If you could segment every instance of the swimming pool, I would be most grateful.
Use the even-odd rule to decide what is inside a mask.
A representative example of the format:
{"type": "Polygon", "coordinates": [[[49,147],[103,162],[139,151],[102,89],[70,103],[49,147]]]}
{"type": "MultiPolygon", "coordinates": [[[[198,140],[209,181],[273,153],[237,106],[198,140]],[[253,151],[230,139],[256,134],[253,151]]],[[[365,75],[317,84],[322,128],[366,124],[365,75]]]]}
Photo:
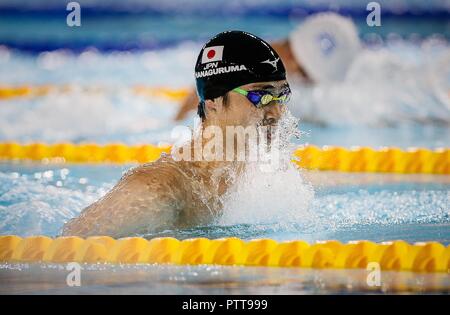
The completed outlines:
{"type": "MultiPolygon", "coordinates": [[[[303,176],[314,182],[313,189],[305,182],[302,196],[293,196],[290,187],[296,183],[286,181],[286,174],[272,175],[270,181],[262,174],[258,174],[262,187],[271,185],[271,194],[266,194],[267,189],[253,195],[238,195],[229,208],[224,210],[224,218],[215,224],[186,230],[166,231],[153,235],[142,235],[149,238],[160,236],[171,236],[181,239],[197,237],[217,238],[234,236],[249,240],[253,238],[272,238],[280,241],[294,239],[301,239],[311,242],[334,239],[344,242],[357,239],[366,239],[378,242],[400,239],[410,242],[427,241],[437,241],[447,245],[450,243],[450,214],[448,210],[450,182],[447,176],[437,175],[351,174],[331,172],[309,172],[303,176]]],[[[22,236],[41,235],[58,236],[64,222],[75,216],[84,208],[105,194],[130,166],[98,165],[50,165],[30,164],[20,165],[1,163],[0,168],[2,190],[0,199],[2,230],[3,234],[16,234],[22,236]]]]}
{"type": "MultiPolygon", "coordinates": [[[[362,239],[379,243],[386,241],[401,239],[409,243],[422,242],[438,242],[445,246],[449,244],[450,214],[448,210],[450,181],[447,175],[409,174],[351,173],[298,170],[293,168],[273,173],[254,171],[225,200],[223,214],[212,224],[188,229],[166,230],[151,234],[131,235],[152,240],[171,237],[181,240],[206,238],[217,239],[237,237],[245,241],[256,239],[271,239],[279,242],[300,239],[311,243],[333,239],[343,243],[362,239]]],[[[64,284],[65,264],[9,262],[0,264],[0,278],[3,282],[0,292],[7,293],[75,294],[80,293],[153,293],[182,294],[195,292],[189,288],[194,287],[196,295],[213,291],[218,294],[242,294],[256,292],[277,294],[312,293],[414,292],[443,293],[448,291],[448,276],[444,273],[419,274],[406,271],[383,271],[383,284],[374,288],[367,285],[367,271],[351,269],[346,270],[306,269],[261,267],[191,266],[101,263],[83,265],[83,287],[69,288],[64,284]]],[[[3,233],[24,236],[44,235],[55,237],[60,234],[62,225],[69,219],[79,214],[80,210],[105,194],[132,164],[87,164],[19,162],[0,162],[0,193],[1,229],[3,233]]],[[[0,249],[0,254],[4,255],[4,249],[0,249]]]]}
{"type": "MultiPolygon", "coordinates": [[[[225,28],[242,28],[273,41],[285,37],[302,16],[293,14],[295,7],[286,1],[280,8],[253,14],[251,2],[241,15],[233,16],[233,4],[223,13],[214,3],[209,7],[210,17],[201,19],[188,10],[179,16],[154,11],[154,6],[139,13],[88,11],[82,30],[60,29],[58,16],[53,9],[25,12],[12,9],[0,12],[0,87],[49,88],[45,93],[0,99],[0,141],[59,143],[64,142],[80,143],[173,144],[172,130],[178,125],[195,125],[194,112],[182,122],[173,122],[179,98],[143,93],[140,88],[178,90],[188,89],[193,83],[192,71],[197,53],[205,39],[225,28]]],[[[401,148],[418,147],[433,149],[450,147],[450,52],[448,27],[437,2],[430,7],[436,10],[423,17],[387,15],[384,27],[377,32],[367,27],[361,14],[354,14],[366,50],[355,63],[348,79],[333,85],[294,88],[290,109],[300,120],[300,137],[292,140],[296,144],[401,148]]],[[[288,170],[274,174],[253,173],[252,181],[245,183],[228,199],[222,215],[209,225],[180,230],[167,230],[152,234],[137,235],[148,239],[171,236],[178,239],[238,237],[244,240],[268,238],[278,241],[300,239],[311,243],[333,239],[343,242],[362,239],[379,242],[402,239],[408,242],[435,241],[448,246],[450,242],[450,179],[448,175],[355,173],[288,170]]],[[[68,288],[60,282],[66,275],[63,267],[53,264],[19,264],[0,264],[0,292],[27,293],[199,293],[360,293],[372,290],[365,285],[365,270],[303,270],[262,267],[115,265],[86,265],[86,285],[78,289],[68,288]]],[[[64,223],[79,214],[82,209],[104,195],[133,164],[57,163],[5,160],[0,162],[0,235],[14,234],[24,237],[36,235],[59,236],[64,223]]],[[[372,292],[449,292],[448,274],[425,274],[387,272],[384,286],[372,292]]],[[[345,8],[359,13],[358,3],[345,8]]],[[[189,4],[194,13],[197,4],[189,4]]]]}

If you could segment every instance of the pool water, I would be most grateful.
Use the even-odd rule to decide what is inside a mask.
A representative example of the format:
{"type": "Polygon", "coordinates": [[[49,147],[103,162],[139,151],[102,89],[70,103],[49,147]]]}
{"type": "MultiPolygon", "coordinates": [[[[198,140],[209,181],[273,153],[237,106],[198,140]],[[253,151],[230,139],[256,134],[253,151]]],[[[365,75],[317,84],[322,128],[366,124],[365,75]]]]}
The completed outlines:
{"type": "MultiPolygon", "coordinates": [[[[301,239],[311,242],[334,239],[344,242],[361,239],[378,242],[401,239],[411,243],[421,241],[437,241],[446,245],[450,244],[450,180],[447,176],[427,175],[368,174],[302,171],[297,174],[270,175],[270,183],[256,173],[258,183],[253,194],[238,193],[234,202],[225,207],[223,217],[210,225],[181,230],[170,230],[141,236],[148,238],[170,236],[180,239],[195,237],[221,238],[234,236],[247,240],[257,238],[271,238],[279,241],[301,239]],[[269,186],[261,193],[261,187],[276,183],[279,187],[269,186]],[[293,195],[292,189],[301,191],[304,195],[293,195]],[[297,176],[301,176],[301,181],[290,181],[297,176]],[[246,198],[246,204],[238,202],[246,198]]],[[[316,294],[407,293],[448,293],[450,279],[446,273],[420,274],[409,272],[382,272],[381,286],[371,287],[367,284],[368,270],[327,270],[296,268],[156,265],[140,264],[81,264],[81,287],[69,287],[66,281],[68,274],[65,264],[27,263],[1,263],[0,268],[0,294],[258,294],[316,294]]],[[[86,206],[105,194],[131,165],[93,165],[17,163],[4,163],[0,164],[0,234],[14,234],[25,236],[42,234],[52,236],[58,236],[64,222],[75,216],[86,206]]]]}
{"type": "MultiPolygon", "coordinates": [[[[209,225],[182,230],[163,231],[143,237],[172,236],[181,239],[196,237],[214,238],[236,236],[244,239],[261,238],[272,238],[278,240],[302,239],[311,242],[319,240],[335,239],[345,242],[358,239],[369,239],[377,242],[400,239],[410,242],[435,240],[446,244],[450,244],[450,179],[446,176],[425,175],[349,174],[329,172],[303,172],[305,182],[299,184],[293,174],[270,175],[270,181],[256,174],[260,186],[253,185],[234,194],[233,201],[226,204],[222,217],[209,225]]],[[[79,214],[81,210],[105,194],[131,165],[54,165],[1,163],[0,168],[0,230],[2,234],[17,234],[23,236],[40,234],[58,236],[65,221],[79,214]]]]}
{"type": "MultiPolygon", "coordinates": [[[[300,1],[296,4],[288,0],[276,1],[187,1],[182,7],[175,1],[82,1],[82,28],[66,28],[66,12],[52,0],[40,1],[39,7],[29,1],[19,4],[14,0],[0,2],[0,86],[50,86],[53,90],[42,96],[0,99],[0,141],[45,142],[152,144],[170,144],[177,140],[171,136],[173,129],[180,125],[192,126],[197,122],[193,112],[181,122],[172,121],[178,109],[178,100],[135,93],[135,86],[174,89],[191,89],[194,84],[193,69],[198,52],[205,40],[224,29],[243,29],[271,41],[283,40],[306,14],[322,10],[322,2],[300,1]]],[[[448,8],[437,0],[404,4],[394,1],[383,1],[383,27],[369,28],[365,21],[367,13],[359,1],[346,1],[338,9],[354,18],[364,47],[363,51],[354,61],[344,81],[305,87],[292,83],[293,94],[289,109],[299,120],[300,138],[291,140],[297,145],[380,146],[437,148],[450,146],[450,29],[448,25],[448,8]]],[[[216,238],[234,236],[247,240],[255,238],[271,238],[278,240],[302,239],[310,242],[333,239],[344,242],[361,239],[379,242],[402,239],[408,242],[437,241],[446,245],[450,243],[450,176],[319,172],[289,169],[268,175],[256,172],[228,195],[222,215],[209,225],[180,230],[167,230],[141,237],[171,236],[183,239],[194,237],[216,238]]],[[[364,270],[336,271],[206,266],[120,266],[100,265],[86,266],[86,283],[80,288],[68,288],[65,284],[64,266],[31,264],[21,265],[2,264],[0,268],[0,293],[294,293],[358,293],[367,291],[364,270]]],[[[86,207],[106,194],[132,165],[54,164],[0,161],[0,234],[59,236],[64,223],[76,216],[86,207]]],[[[449,292],[448,275],[420,275],[409,273],[386,273],[384,286],[373,292],[449,292]],[[396,287],[396,279],[405,286],[396,287]]]]}
{"type": "Polygon", "coordinates": [[[69,287],[66,283],[68,272],[65,265],[45,264],[16,264],[8,265],[2,264],[0,268],[0,294],[146,294],[210,295],[223,294],[259,295],[278,294],[328,294],[395,293],[406,294],[415,293],[448,294],[450,279],[446,273],[422,274],[407,272],[383,272],[381,278],[381,286],[371,287],[367,285],[368,272],[364,270],[330,270],[290,268],[210,266],[135,265],[83,264],[80,276],[81,280],[80,286],[69,287]]]}
{"type": "MultiPolygon", "coordinates": [[[[57,88],[46,96],[0,100],[0,141],[37,141],[51,143],[69,141],[76,143],[89,142],[103,143],[120,142],[128,144],[154,143],[173,143],[172,129],[180,125],[194,126],[196,122],[194,112],[182,122],[173,122],[177,107],[177,101],[140,95],[133,92],[133,87],[139,84],[156,87],[185,88],[192,85],[192,67],[199,44],[182,41],[172,47],[153,50],[107,53],[88,49],[80,54],[64,51],[30,54],[4,48],[0,49],[0,82],[12,84],[51,84],[57,88]],[[73,87],[69,92],[56,87],[69,83],[73,87]]],[[[307,172],[297,175],[292,173],[268,177],[258,173],[253,182],[243,186],[229,201],[222,217],[208,226],[179,231],[164,231],[147,237],[169,235],[181,238],[201,236],[211,237],[238,236],[244,238],[269,237],[280,240],[293,239],[317,240],[334,239],[345,241],[364,238],[376,241],[403,239],[411,242],[429,240],[449,243],[449,176],[316,173],[307,172]]],[[[365,52],[352,70],[352,76],[338,84],[305,88],[293,86],[294,94],[289,108],[299,119],[300,138],[291,140],[296,144],[380,147],[384,146],[437,148],[450,146],[450,101],[446,95],[450,82],[450,49],[447,40],[426,38],[420,42],[405,40],[387,41],[380,47],[367,46],[365,52]],[[415,80],[403,80],[405,76],[415,80]]],[[[63,223],[79,214],[81,210],[105,194],[131,165],[58,165],[2,162],[0,166],[0,234],[41,235],[59,236],[63,223]]]]}
{"type": "MultiPolygon", "coordinates": [[[[126,52],[104,53],[90,49],[78,55],[67,51],[45,52],[35,55],[0,47],[0,85],[49,85],[55,89],[43,96],[15,98],[0,101],[0,141],[40,141],[52,143],[61,141],[106,143],[110,142],[139,143],[173,143],[172,130],[179,125],[193,126],[195,117],[194,111],[182,122],[173,122],[180,101],[154,96],[147,96],[134,92],[135,87],[141,85],[155,88],[188,89],[193,86],[192,68],[200,45],[183,41],[175,47],[143,52],[126,52]],[[67,84],[71,90],[64,89],[67,84]]],[[[403,148],[414,146],[434,148],[450,146],[450,101],[448,95],[450,88],[450,48],[447,41],[429,38],[418,44],[403,40],[388,43],[378,48],[368,46],[355,63],[349,77],[345,81],[329,85],[319,85],[312,87],[302,87],[292,83],[293,95],[289,107],[292,113],[300,119],[300,129],[304,135],[298,142],[320,145],[398,146],[403,148]]]]}

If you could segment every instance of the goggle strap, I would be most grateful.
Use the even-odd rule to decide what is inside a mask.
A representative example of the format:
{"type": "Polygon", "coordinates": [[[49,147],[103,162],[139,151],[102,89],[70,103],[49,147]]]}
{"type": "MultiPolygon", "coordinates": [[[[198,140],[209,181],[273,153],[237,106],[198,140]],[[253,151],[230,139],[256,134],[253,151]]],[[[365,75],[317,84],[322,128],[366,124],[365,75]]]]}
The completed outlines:
{"type": "Polygon", "coordinates": [[[246,96],[248,95],[248,91],[242,89],[238,87],[232,90],[242,95],[246,96]]]}

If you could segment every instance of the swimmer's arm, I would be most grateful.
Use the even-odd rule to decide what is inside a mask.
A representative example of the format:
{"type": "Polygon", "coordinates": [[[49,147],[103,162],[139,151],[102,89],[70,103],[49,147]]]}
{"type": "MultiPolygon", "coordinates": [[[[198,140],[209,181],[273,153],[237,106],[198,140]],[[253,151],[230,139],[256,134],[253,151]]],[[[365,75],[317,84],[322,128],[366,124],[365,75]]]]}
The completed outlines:
{"type": "Polygon", "coordinates": [[[199,100],[195,90],[193,88],[189,93],[184,99],[175,118],[176,122],[185,119],[190,110],[194,110],[196,109],[199,102],[199,100]]]}
{"type": "Polygon", "coordinates": [[[80,216],[69,221],[63,228],[63,235],[75,235],[83,237],[98,235],[108,235],[116,238],[141,233],[148,233],[165,229],[173,228],[178,216],[178,212],[181,211],[183,196],[180,196],[180,191],[177,187],[176,178],[168,172],[161,170],[148,170],[139,166],[123,177],[115,187],[102,198],[82,211],[80,216]]]}
{"type": "Polygon", "coordinates": [[[301,63],[295,58],[292,52],[290,46],[288,39],[280,41],[271,43],[272,48],[277,52],[283,63],[286,69],[288,75],[298,75],[303,78],[304,82],[305,83],[309,84],[313,83],[311,78],[309,77],[301,63]]]}

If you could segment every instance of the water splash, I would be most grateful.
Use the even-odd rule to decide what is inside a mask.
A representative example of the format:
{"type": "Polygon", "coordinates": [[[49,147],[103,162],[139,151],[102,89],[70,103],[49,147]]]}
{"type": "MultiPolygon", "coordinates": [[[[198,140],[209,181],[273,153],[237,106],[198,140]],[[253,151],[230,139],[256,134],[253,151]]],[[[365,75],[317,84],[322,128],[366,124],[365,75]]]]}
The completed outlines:
{"type": "MultiPolygon", "coordinates": [[[[42,97],[2,100],[0,108],[0,141],[81,141],[141,143],[146,142],[155,143],[159,141],[170,142],[170,130],[174,127],[173,118],[178,108],[176,102],[155,98],[148,98],[132,93],[132,87],[137,84],[182,88],[193,86],[192,67],[199,48],[197,44],[183,43],[176,47],[157,51],[134,53],[130,52],[103,54],[91,49],[79,55],[65,51],[45,52],[38,56],[25,55],[12,50],[0,49],[0,82],[5,85],[39,84],[70,84],[73,88],[72,92],[54,92],[42,97]]],[[[430,39],[419,45],[404,42],[375,50],[366,50],[354,63],[346,80],[332,85],[317,85],[313,87],[300,87],[292,82],[293,94],[290,107],[292,112],[304,121],[310,121],[322,125],[342,127],[400,125],[405,126],[412,121],[421,126],[440,122],[445,127],[450,121],[450,49],[448,43],[430,39]]],[[[368,129],[370,138],[376,137],[379,132],[368,129]]],[[[389,136],[384,136],[382,140],[388,141],[389,136]]],[[[445,138],[439,145],[446,145],[445,138]]],[[[365,136],[358,142],[364,143],[365,136]]],[[[432,141],[440,135],[432,136],[432,141]]]]}
{"type": "MultiPolygon", "coordinates": [[[[436,240],[448,242],[450,238],[448,231],[450,220],[450,188],[448,183],[430,184],[404,179],[401,184],[391,185],[387,175],[381,175],[372,180],[366,180],[366,174],[353,174],[356,180],[360,178],[365,184],[349,185],[345,184],[329,187],[315,187],[315,193],[300,175],[289,170],[278,175],[262,172],[257,169],[249,173],[255,176],[243,180],[241,185],[227,203],[224,215],[219,221],[207,226],[199,226],[191,229],[164,231],[159,233],[146,235],[144,237],[172,236],[182,239],[193,237],[206,237],[213,238],[234,236],[246,239],[271,237],[278,240],[295,239],[303,239],[311,241],[335,238],[343,241],[358,238],[370,238],[374,240],[403,239],[412,241],[425,240],[436,240]]],[[[104,195],[120,176],[122,169],[112,166],[67,166],[63,168],[43,168],[39,170],[27,171],[23,165],[11,165],[8,171],[5,166],[0,173],[0,234],[18,234],[23,236],[40,234],[53,236],[58,235],[65,221],[78,215],[83,208],[104,195]]],[[[326,174],[329,183],[338,182],[335,174],[326,174]]]]}
{"type": "MultiPolygon", "coordinates": [[[[168,230],[153,234],[143,235],[148,238],[169,236],[184,239],[195,237],[217,238],[228,237],[237,237],[248,240],[256,238],[272,238],[280,241],[298,239],[314,242],[318,240],[336,239],[344,242],[357,239],[368,239],[379,242],[395,239],[403,239],[409,242],[437,240],[445,244],[450,243],[450,235],[448,231],[450,225],[449,192],[441,189],[396,191],[384,190],[373,192],[367,189],[360,189],[356,191],[347,191],[339,193],[316,194],[308,209],[300,209],[302,206],[294,205],[301,210],[296,213],[287,211],[283,214],[279,209],[280,202],[273,201],[270,208],[263,204],[259,204],[260,209],[252,208],[250,203],[250,213],[247,212],[247,204],[237,205],[234,212],[225,215],[221,221],[216,224],[180,230],[168,230]]],[[[280,198],[282,206],[288,204],[280,198]]]]}
{"type": "Polygon", "coordinates": [[[184,42],[172,48],[145,52],[120,52],[102,53],[93,48],[88,49],[80,54],[76,54],[68,50],[63,49],[47,52],[43,52],[36,56],[26,54],[0,46],[0,83],[5,84],[34,84],[38,85],[47,84],[74,84],[84,86],[109,86],[116,87],[142,84],[160,86],[184,87],[192,83],[192,67],[195,63],[198,52],[201,47],[201,43],[184,42]]]}
{"type": "Polygon", "coordinates": [[[446,42],[438,42],[430,39],[423,43],[421,47],[415,48],[405,42],[396,44],[400,47],[392,47],[373,50],[365,49],[353,63],[345,81],[328,84],[321,84],[310,87],[299,86],[294,90],[291,111],[304,120],[330,126],[377,126],[396,125],[414,122],[422,124],[431,124],[435,123],[446,124],[450,123],[450,99],[448,93],[450,89],[450,48],[446,42]]]}
{"type": "Polygon", "coordinates": [[[314,197],[314,191],[311,185],[305,182],[296,166],[290,162],[295,146],[291,142],[291,138],[300,136],[297,127],[298,120],[287,111],[280,120],[272,145],[270,152],[262,152],[270,155],[270,165],[261,165],[261,162],[249,163],[245,171],[237,181],[236,185],[227,193],[224,199],[224,212],[219,222],[224,225],[243,224],[241,223],[262,224],[281,222],[288,225],[292,222],[307,222],[313,216],[308,210],[310,204],[314,197]],[[273,154],[272,150],[276,150],[278,154],[273,154]],[[273,158],[279,159],[273,162],[273,158]]]}
{"type": "Polygon", "coordinates": [[[170,120],[176,108],[163,100],[153,100],[150,107],[148,100],[142,97],[134,95],[129,91],[119,88],[110,94],[90,93],[76,90],[69,94],[55,92],[34,101],[24,100],[14,100],[0,106],[1,125],[0,130],[0,140],[39,141],[53,142],[68,141],[87,141],[108,142],[115,141],[125,135],[128,143],[151,142],[155,139],[164,140],[169,138],[169,128],[164,121],[170,120]],[[132,102],[132,110],[130,110],[130,102],[132,102]]]}

